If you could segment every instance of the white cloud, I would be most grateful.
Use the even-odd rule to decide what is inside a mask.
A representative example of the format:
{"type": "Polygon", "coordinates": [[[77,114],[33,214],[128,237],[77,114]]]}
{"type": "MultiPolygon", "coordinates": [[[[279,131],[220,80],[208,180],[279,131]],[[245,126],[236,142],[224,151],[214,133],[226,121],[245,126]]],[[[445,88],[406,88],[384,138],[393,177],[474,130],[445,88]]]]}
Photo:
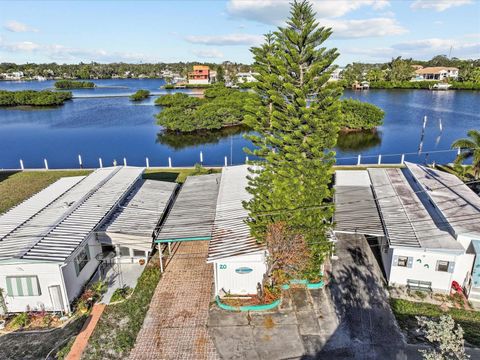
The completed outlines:
{"type": "MultiPolygon", "coordinates": [[[[227,10],[230,15],[234,17],[244,18],[250,20],[272,25],[281,25],[289,14],[291,0],[230,0],[227,6],[227,10]]],[[[380,10],[386,8],[390,3],[386,0],[312,0],[314,10],[318,17],[340,17],[350,12],[366,6],[373,8],[375,10],[380,10]]]]}
{"type": "Polygon", "coordinates": [[[196,49],[192,50],[193,55],[194,53],[197,57],[201,58],[210,59],[220,59],[224,57],[224,54],[220,51],[216,49],[196,49]]]}
{"type": "Polygon", "coordinates": [[[38,32],[38,29],[36,29],[25,24],[14,20],[11,20],[4,24],[4,28],[9,31],[17,33],[22,32],[38,32]]]}
{"type": "Polygon", "coordinates": [[[258,35],[242,34],[228,34],[226,35],[215,35],[211,36],[205,35],[194,35],[185,37],[185,40],[191,43],[197,44],[212,45],[218,45],[222,46],[229,45],[254,45],[259,44],[263,41],[263,36],[258,35]]]}
{"type": "MultiPolygon", "coordinates": [[[[383,0],[313,0],[312,3],[318,19],[321,26],[333,27],[334,32],[332,37],[339,38],[349,38],[376,37],[402,34],[408,31],[398,23],[394,17],[394,12],[384,10],[390,5],[389,1],[383,0]],[[363,7],[369,7],[377,12],[377,17],[362,19],[348,20],[340,17],[363,7]]],[[[228,11],[231,16],[259,22],[271,25],[282,25],[289,14],[290,4],[291,0],[230,0],[227,6],[228,11]]]]}
{"type": "Polygon", "coordinates": [[[449,54],[451,47],[452,49],[451,57],[452,56],[463,58],[471,57],[476,58],[480,56],[480,42],[468,42],[455,39],[449,39],[432,38],[426,39],[408,41],[392,45],[392,47],[396,52],[405,57],[412,57],[416,58],[425,57],[429,57],[440,54],[449,54]]]}
{"type": "Polygon", "coordinates": [[[416,0],[409,6],[413,9],[433,9],[436,11],[441,12],[453,7],[463,6],[464,5],[471,4],[474,2],[471,0],[416,0]]]}
{"type": "Polygon", "coordinates": [[[105,62],[122,61],[130,61],[134,62],[141,61],[156,61],[142,54],[123,52],[111,52],[101,49],[92,49],[72,48],[57,44],[39,44],[31,41],[13,42],[8,42],[1,38],[0,39],[0,50],[12,53],[16,53],[20,52],[27,53],[35,53],[43,55],[55,61],[84,61],[88,62],[93,61],[105,62]]]}
{"type": "Polygon", "coordinates": [[[375,37],[379,37],[404,34],[408,31],[394,19],[390,18],[369,18],[371,19],[354,20],[332,19],[320,19],[320,25],[323,26],[331,27],[333,31],[332,38],[356,38],[375,37]]]}

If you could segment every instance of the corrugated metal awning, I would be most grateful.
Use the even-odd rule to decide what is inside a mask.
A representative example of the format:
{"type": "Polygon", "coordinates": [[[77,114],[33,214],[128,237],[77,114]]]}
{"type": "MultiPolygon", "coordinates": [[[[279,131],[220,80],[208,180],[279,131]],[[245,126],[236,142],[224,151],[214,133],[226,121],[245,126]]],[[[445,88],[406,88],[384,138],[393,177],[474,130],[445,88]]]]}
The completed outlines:
{"type": "Polygon", "coordinates": [[[220,174],[208,174],[210,175],[189,176],[180,190],[168,215],[155,240],[156,243],[202,240],[209,240],[211,239],[220,178],[220,174]]]}

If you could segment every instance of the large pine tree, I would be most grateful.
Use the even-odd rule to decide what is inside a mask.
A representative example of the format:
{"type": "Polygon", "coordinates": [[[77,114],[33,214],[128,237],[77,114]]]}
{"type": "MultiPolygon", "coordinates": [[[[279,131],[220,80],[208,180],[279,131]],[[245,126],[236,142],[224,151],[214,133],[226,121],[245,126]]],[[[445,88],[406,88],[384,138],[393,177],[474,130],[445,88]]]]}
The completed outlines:
{"type": "Polygon", "coordinates": [[[334,68],[332,64],[339,54],[336,49],[327,49],[321,46],[332,33],[331,29],[320,27],[310,4],[305,1],[293,1],[290,17],[284,27],[279,27],[275,33],[266,35],[264,44],[251,50],[254,56],[254,71],[258,73],[255,89],[263,106],[254,103],[247,107],[246,124],[254,129],[256,134],[249,137],[257,148],[252,153],[261,159],[260,166],[250,178],[249,189],[254,198],[244,205],[250,212],[248,221],[253,235],[261,242],[265,240],[270,224],[285,223],[291,231],[303,236],[310,246],[312,255],[310,270],[316,273],[329,247],[325,234],[334,209],[330,206],[323,206],[331,197],[330,185],[335,154],[332,150],[336,143],[340,115],[338,101],[342,89],[336,86],[325,86],[334,68]]]}

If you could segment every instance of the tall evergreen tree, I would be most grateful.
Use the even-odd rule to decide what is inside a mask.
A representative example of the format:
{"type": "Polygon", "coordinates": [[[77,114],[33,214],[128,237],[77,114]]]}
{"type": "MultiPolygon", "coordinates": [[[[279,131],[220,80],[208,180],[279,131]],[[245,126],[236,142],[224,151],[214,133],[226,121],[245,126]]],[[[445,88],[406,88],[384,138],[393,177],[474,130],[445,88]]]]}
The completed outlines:
{"type": "Polygon", "coordinates": [[[330,185],[334,160],[333,148],[336,143],[340,113],[338,101],[342,90],[337,86],[325,86],[334,68],[332,64],[339,54],[336,49],[326,49],[322,45],[332,33],[331,29],[320,27],[316,20],[311,4],[304,0],[293,2],[290,16],[285,27],[279,27],[275,33],[266,35],[264,44],[251,50],[254,56],[253,70],[257,71],[255,89],[263,106],[253,101],[247,108],[246,124],[254,129],[256,134],[249,137],[257,149],[251,153],[261,158],[260,166],[252,170],[248,189],[253,196],[252,200],[244,204],[250,215],[248,221],[252,234],[261,242],[265,240],[269,225],[280,222],[287,224],[289,230],[301,235],[311,247],[311,271],[317,271],[329,247],[325,233],[334,208],[321,206],[331,199],[330,185]]]}

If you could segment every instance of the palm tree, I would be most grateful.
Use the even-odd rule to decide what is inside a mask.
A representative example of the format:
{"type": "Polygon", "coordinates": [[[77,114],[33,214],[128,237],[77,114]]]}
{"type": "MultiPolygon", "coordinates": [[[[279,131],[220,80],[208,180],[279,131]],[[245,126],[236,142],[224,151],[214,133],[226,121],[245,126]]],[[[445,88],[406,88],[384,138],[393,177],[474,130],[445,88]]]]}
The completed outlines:
{"type": "Polygon", "coordinates": [[[460,164],[464,162],[467,158],[472,158],[472,167],[475,178],[478,179],[480,172],[480,130],[469,130],[467,134],[468,134],[468,138],[459,139],[452,143],[451,148],[460,148],[464,150],[459,154],[455,160],[455,164],[460,164]]]}

